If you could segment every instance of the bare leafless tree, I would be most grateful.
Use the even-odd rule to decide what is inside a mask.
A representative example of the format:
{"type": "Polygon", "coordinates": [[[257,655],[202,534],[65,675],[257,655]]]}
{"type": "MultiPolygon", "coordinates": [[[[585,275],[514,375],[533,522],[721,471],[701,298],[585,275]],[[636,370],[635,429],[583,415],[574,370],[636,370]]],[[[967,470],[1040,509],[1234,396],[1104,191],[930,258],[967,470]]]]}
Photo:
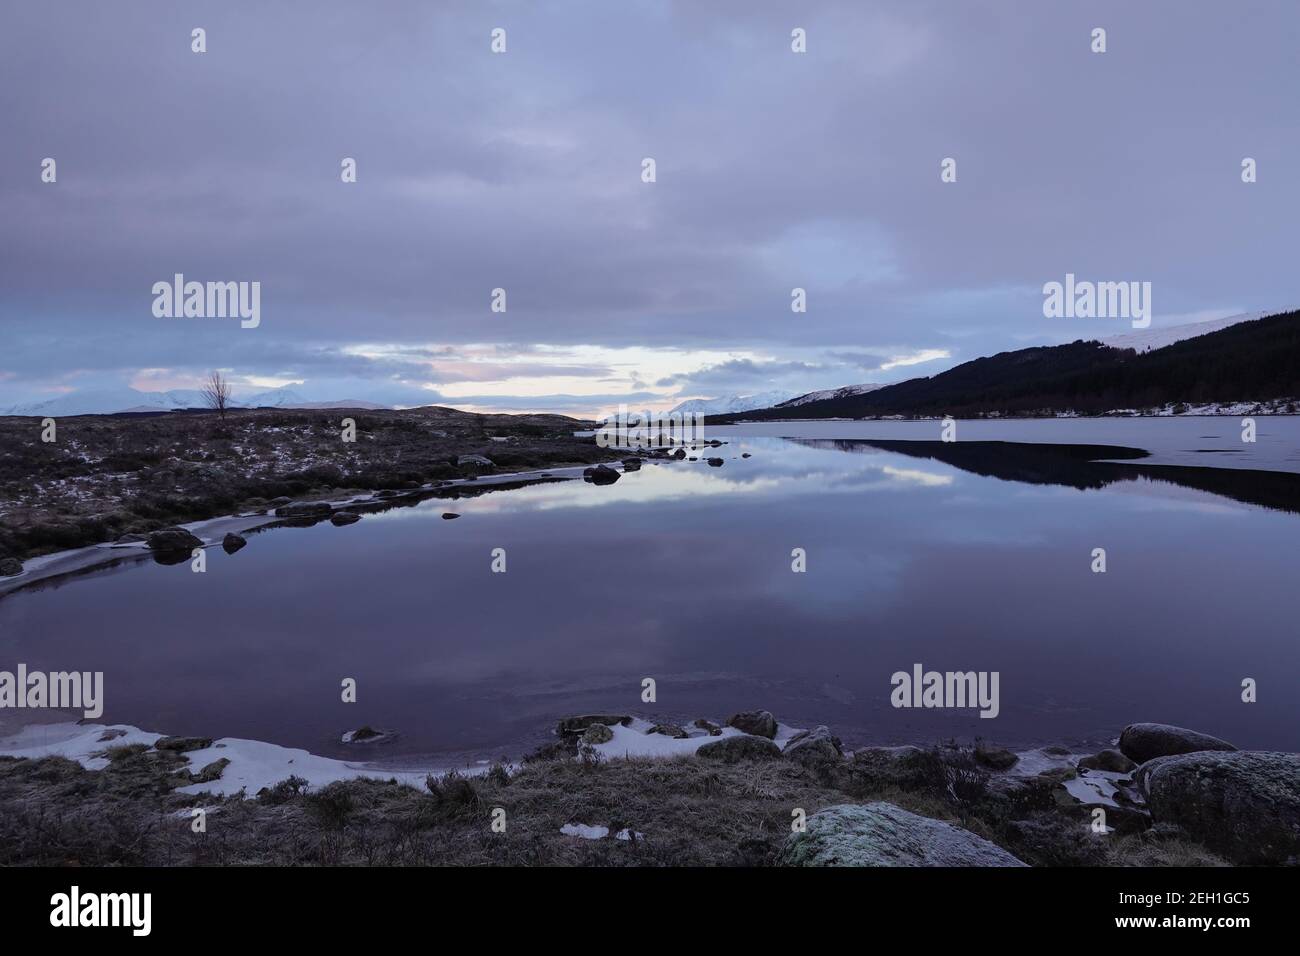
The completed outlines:
{"type": "Polygon", "coordinates": [[[201,389],[202,396],[207,406],[218,412],[222,419],[230,406],[231,394],[231,387],[219,370],[213,370],[201,389]]]}

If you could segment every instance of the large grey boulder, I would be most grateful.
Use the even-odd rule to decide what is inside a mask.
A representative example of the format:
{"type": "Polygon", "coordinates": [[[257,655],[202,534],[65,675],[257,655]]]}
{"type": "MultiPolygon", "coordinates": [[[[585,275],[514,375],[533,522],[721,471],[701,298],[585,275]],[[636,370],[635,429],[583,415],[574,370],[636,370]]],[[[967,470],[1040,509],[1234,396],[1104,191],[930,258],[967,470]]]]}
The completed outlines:
{"type": "Polygon", "coordinates": [[[1142,765],[1135,774],[1139,789],[1145,797],[1153,822],[1177,825],[1195,839],[1236,864],[1253,865],[1295,862],[1300,855],[1300,754],[1246,751],[1203,751],[1157,758],[1142,765]]]}
{"type": "Polygon", "coordinates": [[[1128,726],[1122,731],[1119,742],[1119,749],[1123,755],[1140,764],[1157,757],[1175,755],[1200,751],[1236,751],[1236,747],[1221,739],[1184,728],[1159,723],[1136,723],[1128,726]]]}
{"type": "Polygon", "coordinates": [[[152,532],[147,539],[147,545],[150,550],[157,552],[189,552],[196,548],[202,547],[202,541],[190,532],[182,528],[176,527],[172,527],[152,532]]]}
{"type": "Polygon", "coordinates": [[[765,737],[770,739],[775,737],[778,727],[776,719],[768,710],[735,713],[726,721],[727,725],[735,728],[745,733],[765,737]]]}
{"type": "Polygon", "coordinates": [[[696,753],[699,757],[729,763],[734,763],[744,760],[767,759],[779,757],[781,752],[775,743],[765,737],[741,734],[721,737],[699,746],[696,753]]]}
{"type": "Polygon", "coordinates": [[[832,735],[826,726],[822,725],[810,731],[803,731],[791,738],[785,746],[782,752],[784,756],[809,766],[814,766],[839,762],[844,755],[840,740],[832,735]]]}
{"type": "Polygon", "coordinates": [[[780,865],[798,866],[943,867],[947,866],[1012,867],[1025,866],[1022,861],[994,844],[968,831],[944,822],[917,815],[884,801],[864,805],[837,805],[815,813],[807,819],[805,832],[790,834],[777,858],[780,865]]]}

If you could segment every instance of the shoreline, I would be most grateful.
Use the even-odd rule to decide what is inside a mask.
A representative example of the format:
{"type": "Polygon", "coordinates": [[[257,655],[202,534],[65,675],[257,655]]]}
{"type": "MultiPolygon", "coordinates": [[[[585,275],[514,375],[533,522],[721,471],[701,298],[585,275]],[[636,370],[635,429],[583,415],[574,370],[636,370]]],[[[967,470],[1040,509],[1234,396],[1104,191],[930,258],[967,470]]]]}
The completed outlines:
{"type": "Polygon", "coordinates": [[[1016,753],[985,745],[873,746],[847,752],[825,725],[807,731],[782,724],[767,710],[733,714],[723,725],[700,719],[686,731],[619,714],[564,717],[555,728],[555,742],[518,761],[462,769],[394,771],[250,740],[166,737],[130,726],[64,722],[22,732],[0,742],[0,820],[9,837],[0,863],[62,865],[347,864],[451,865],[1036,866],[1193,866],[1282,865],[1295,862],[1300,842],[1288,823],[1300,809],[1300,754],[1246,751],[1192,730],[1156,724],[1129,724],[1114,746],[1090,755],[1051,745],[1016,753]],[[150,838],[123,844],[114,828],[125,824],[150,838]],[[882,830],[908,834],[902,842],[878,839],[882,830]],[[489,824],[508,820],[509,840],[489,824]],[[806,817],[806,828],[791,827],[791,815],[806,817]]]}
{"type": "MultiPolygon", "coordinates": [[[[439,492],[466,487],[476,489],[506,484],[514,487],[581,478],[584,465],[564,465],[559,467],[486,475],[472,479],[463,478],[427,483],[416,489],[405,489],[397,493],[378,492],[366,495],[314,496],[292,500],[286,508],[327,502],[335,510],[354,510],[362,514],[409,506],[443,496],[439,492]]],[[[150,558],[155,554],[144,541],[126,543],[104,542],[38,556],[25,560],[20,574],[0,578],[0,599],[34,586],[124,563],[132,563],[150,558]]],[[[203,548],[219,547],[225,534],[249,535],[288,526],[302,517],[274,515],[267,510],[221,515],[176,525],[201,539],[203,548]]],[[[329,520],[329,514],[312,518],[312,523],[329,520]]]]}

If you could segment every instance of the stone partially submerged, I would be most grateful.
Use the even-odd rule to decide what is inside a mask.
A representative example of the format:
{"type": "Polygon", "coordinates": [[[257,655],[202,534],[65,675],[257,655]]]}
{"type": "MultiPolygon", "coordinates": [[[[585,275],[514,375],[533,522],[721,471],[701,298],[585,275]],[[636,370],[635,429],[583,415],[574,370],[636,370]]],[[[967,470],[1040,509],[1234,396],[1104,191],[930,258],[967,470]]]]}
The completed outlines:
{"type": "Polygon", "coordinates": [[[778,864],[792,866],[944,867],[948,866],[1003,867],[1026,866],[1023,862],[1003,849],[971,832],[944,822],[920,816],[884,801],[869,804],[833,806],[807,817],[805,832],[790,834],[778,857],[778,864]]]}
{"type": "Polygon", "coordinates": [[[1176,755],[1200,751],[1236,751],[1236,747],[1224,740],[1188,729],[1159,723],[1136,723],[1129,725],[1122,731],[1118,746],[1123,755],[1140,764],[1158,757],[1176,755]]]}

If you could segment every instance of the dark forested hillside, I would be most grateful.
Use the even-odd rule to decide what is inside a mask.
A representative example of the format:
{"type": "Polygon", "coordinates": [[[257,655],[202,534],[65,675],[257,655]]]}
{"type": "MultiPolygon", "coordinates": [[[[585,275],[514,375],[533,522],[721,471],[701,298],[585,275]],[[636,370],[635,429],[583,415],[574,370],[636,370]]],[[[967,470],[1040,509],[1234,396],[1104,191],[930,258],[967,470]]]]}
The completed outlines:
{"type": "Polygon", "coordinates": [[[1239,324],[1146,353],[1109,348],[1093,341],[1019,350],[974,360],[932,377],[914,379],[861,395],[813,402],[790,408],[760,410],[711,420],[724,421],[860,417],[889,415],[926,416],[937,415],[974,416],[992,413],[1023,415],[1069,411],[1092,415],[1123,408],[1149,409],[1167,404],[1254,401],[1300,397],[1300,312],[1289,312],[1239,324]]]}

